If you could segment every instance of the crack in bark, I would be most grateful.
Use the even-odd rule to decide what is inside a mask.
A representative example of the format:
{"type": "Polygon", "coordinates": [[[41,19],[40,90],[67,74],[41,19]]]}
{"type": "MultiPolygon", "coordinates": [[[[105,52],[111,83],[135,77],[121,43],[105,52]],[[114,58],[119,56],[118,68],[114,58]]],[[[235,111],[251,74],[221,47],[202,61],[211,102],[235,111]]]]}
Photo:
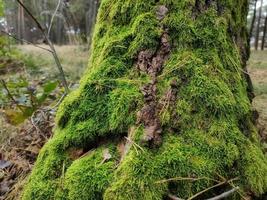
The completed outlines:
{"type": "Polygon", "coordinates": [[[193,13],[193,18],[195,19],[202,13],[209,9],[210,7],[214,5],[216,8],[218,15],[222,15],[222,14],[224,10],[224,9],[221,2],[212,0],[205,0],[205,2],[201,2],[200,0],[195,0],[195,5],[193,6],[192,15],[193,13]]]}
{"type": "MultiPolygon", "coordinates": [[[[160,135],[162,131],[159,115],[159,112],[157,98],[157,78],[158,74],[162,71],[163,66],[165,62],[168,58],[171,50],[170,39],[168,34],[168,30],[164,29],[163,33],[160,39],[160,44],[154,55],[152,51],[148,50],[141,51],[138,56],[137,64],[137,68],[141,71],[145,72],[147,74],[151,77],[151,82],[141,87],[141,90],[144,96],[145,104],[143,108],[138,112],[137,117],[137,124],[143,124],[145,128],[144,135],[142,142],[149,142],[149,144],[159,145],[161,143],[161,139],[160,135]]],[[[167,13],[168,13],[168,9],[164,6],[159,6],[156,14],[159,20],[163,20],[167,13]]]]}

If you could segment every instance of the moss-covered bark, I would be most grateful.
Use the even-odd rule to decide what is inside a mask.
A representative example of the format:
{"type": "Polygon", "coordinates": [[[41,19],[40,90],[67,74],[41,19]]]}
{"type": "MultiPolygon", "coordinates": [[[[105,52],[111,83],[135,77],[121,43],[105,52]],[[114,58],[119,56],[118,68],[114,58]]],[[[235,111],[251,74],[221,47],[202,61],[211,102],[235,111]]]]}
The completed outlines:
{"type": "Polygon", "coordinates": [[[89,67],[81,82],[80,88],[69,95],[61,105],[57,114],[57,126],[54,137],[43,148],[21,199],[28,200],[64,199],[69,200],[105,199],[154,200],[166,198],[168,194],[173,194],[181,198],[186,198],[216,184],[224,178],[235,180],[230,183],[206,192],[198,198],[204,199],[230,189],[233,185],[241,187],[240,192],[232,195],[229,199],[239,199],[247,193],[259,195],[267,191],[267,160],[262,151],[255,126],[250,102],[252,97],[250,81],[245,72],[245,64],[248,57],[248,48],[246,28],[247,0],[107,0],[102,0],[95,30],[89,67]]]}

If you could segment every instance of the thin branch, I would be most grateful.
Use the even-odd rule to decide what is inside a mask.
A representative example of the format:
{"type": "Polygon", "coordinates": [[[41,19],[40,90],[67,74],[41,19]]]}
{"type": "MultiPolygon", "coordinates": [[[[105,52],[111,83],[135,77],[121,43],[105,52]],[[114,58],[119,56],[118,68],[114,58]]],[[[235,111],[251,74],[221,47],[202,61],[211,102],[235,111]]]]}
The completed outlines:
{"type": "MultiPolygon", "coordinates": [[[[45,15],[51,15],[51,16],[54,14],[54,10],[53,12],[49,10],[45,10],[46,11],[42,11],[40,14],[40,16],[45,15]]],[[[64,16],[65,15],[63,15],[60,13],[56,13],[55,16],[56,17],[60,18],[65,24],[67,22],[64,16]]]]}
{"type": "Polygon", "coordinates": [[[176,177],[174,178],[166,179],[155,182],[157,184],[158,184],[174,181],[193,181],[204,180],[208,180],[213,181],[219,183],[221,183],[217,180],[206,177],[193,178],[191,177],[176,177]]]}
{"type": "Polygon", "coordinates": [[[45,30],[42,26],[38,21],[29,10],[20,0],[16,0],[20,5],[34,21],[39,29],[41,30],[44,35],[45,31],[45,30]]]}
{"type": "Polygon", "coordinates": [[[232,179],[228,181],[224,181],[215,185],[212,186],[201,191],[189,198],[187,199],[190,200],[191,200],[204,193],[210,190],[215,188],[226,184],[233,181],[238,179],[239,178],[236,178],[232,179]]]}
{"type": "Polygon", "coordinates": [[[10,37],[18,41],[21,41],[29,44],[41,49],[49,52],[51,53],[53,52],[49,49],[42,47],[31,42],[24,39],[17,38],[17,37],[5,31],[1,30],[0,29],[1,33],[2,33],[8,36],[9,37],[10,37]]]}
{"type": "Polygon", "coordinates": [[[236,192],[238,193],[243,200],[247,200],[249,199],[245,197],[240,190],[239,187],[235,186],[236,185],[232,182],[230,182],[229,185],[233,188],[238,188],[236,192]]]}
{"type": "Polygon", "coordinates": [[[207,199],[208,200],[218,200],[223,199],[231,195],[235,192],[239,190],[239,187],[235,187],[237,188],[234,188],[229,191],[223,193],[215,197],[207,199]]]}
{"type": "Polygon", "coordinates": [[[144,152],[144,149],[136,143],[131,139],[127,137],[124,138],[130,143],[139,148],[140,150],[144,152]]]}
{"type": "Polygon", "coordinates": [[[168,197],[172,200],[185,200],[183,199],[179,198],[171,194],[168,194],[168,197]]]}
{"type": "Polygon", "coordinates": [[[54,18],[56,15],[60,6],[61,2],[61,0],[59,0],[56,8],[52,16],[48,30],[48,37],[49,37],[51,29],[53,24],[54,18]]]}
{"type": "Polygon", "coordinates": [[[60,105],[58,104],[62,104],[61,103],[64,99],[66,96],[65,92],[60,98],[56,104],[57,105],[55,105],[51,108],[49,109],[51,110],[55,109],[60,105]]]}
{"type": "Polygon", "coordinates": [[[23,8],[32,19],[33,19],[37,26],[41,31],[51,50],[57,67],[60,73],[60,78],[61,76],[62,83],[65,89],[66,93],[69,93],[69,89],[68,86],[63,69],[58,56],[53,44],[49,38],[45,30],[42,26],[38,21],[28,9],[20,0],[16,0],[23,8]]]}
{"type": "Polygon", "coordinates": [[[24,112],[24,110],[22,108],[17,102],[11,93],[7,86],[6,82],[2,79],[0,79],[1,83],[3,87],[6,91],[8,95],[8,96],[19,109],[23,114],[24,112]]]}

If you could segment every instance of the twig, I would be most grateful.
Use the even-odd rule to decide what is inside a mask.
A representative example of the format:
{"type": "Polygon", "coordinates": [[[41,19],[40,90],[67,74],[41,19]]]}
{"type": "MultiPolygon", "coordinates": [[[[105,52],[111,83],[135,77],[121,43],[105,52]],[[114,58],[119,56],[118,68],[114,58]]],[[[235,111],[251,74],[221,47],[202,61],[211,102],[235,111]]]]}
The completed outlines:
{"type": "Polygon", "coordinates": [[[242,69],[239,70],[245,74],[250,75],[250,73],[242,69]]]}
{"type": "Polygon", "coordinates": [[[169,182],[172,181],[193,181],[204,180],[202,179],[206,180],[210,180],[218,183],[221,183],[217,180],[206,177],[195,178],[187,177],[176,177],[174,178],[173,178],[162,180],[155,182],[156,184],[169,182]]]}
{"type": "Polygon", "coordinates": [[[140,150],[144,152],[144,150],[141,146],[136,143],[131,139],[127,137],[125,137],[126,140],[132,144],[134,145],[132,146],[135,146],[139,148],[140,150]]]}
{"type": "Polygon", "coordinates": [[[42,26],[38,21],[29,10],[20,0],[16,0],[20,5],[34,21],[39,29],[43,32],[41,33],[45,33],[45,31],[43,27],[42,26]]]}
{"type": "Polygon", "coordinates": [[[219,200],[227,197],[231,195],[239,189],[239,187],[235,187],[237,188],[234,188],[229,191],[223,193],[215,197],[207,199],[208,200],[219,200]]]}
{"type": "Polygon", "coordinates": [[[172,200],[185,200],[183,199],[179,198],[171,194],[168,194],[168,197],[172,200]]]}
{"type": "Polygon", "coordinates": [[[61,103],[64,99],[66,97],[66,93],[64,93],[60,98],[56,104],[57,105],[55,105],[51,108],[49,109],[52,110],[58,107],[60,105],[58,104],[62,104],[61,103]]]}
{"type": "Polygon", "coordinates": [[[234,185],[231,181],[229,184],[232,188],[238,188],[237,191],[237,192],[243,200],[247,200],[249,199],[245,197],[241,192],[239,188],[240,187],[235,186],[235,183],[234,185]]]}
{"type": "Polygon", "coordinates": [[[9,90],[7,86],[5,81],[2,79],[0,79],[2,85],[6,91],[8,95],[8,96],[19,109],[23,114],[24,112],[24,110],[22,108],[17,102],[9,90]]]}
{"type": "Polygon", "coordinates": [[[54,58],[56,65],[60,73],[60,78],[61,76],[62,83],[65,89],[66,93],[69,93],[69,89],[68,86],[63,69],[59,59],[56,51],[53,44],[49,38],[45,30],[42,26],[29,10],[20,0],[15,0],[19,3],[29,16],[33,19],[37,26],[39,28],[43,35],[52,52],[52,54],[54,58]]]}
{"type": "Polygon", "coordinates": [[[212,186],[201,191],[189,198],[187,199],[190,200],[191,200],[204,193],[212,189],[223,185],[238,179],[239,178],[235,178],[233,179],[232,179],[228,181],[224,181],[212,186]]]}
{"type": "Polygon", "coordinates": [[[35,128],[38,134],[39,132],[41,136],[47,141],[48,139],[43,132],[38,126],[38,125],[35,124],[34,119],[35,113],[38,111],[35,111],[32,115],[30,119],[32,119],[30,121],[34,128],[35,128]]]}
{"type": "Polygon", "coordinates": [[[0,29],[1,32],[9,37],[10,37],[18,41],[21,41],[32,45],[36,47],[47,51],[51,53],[53,52],[49,49],[42,47],[31,42],[24,39],[17,38],[17,37],[5,31],[1,30],[0,29]]]}
{"type": "Polygon", "coordinates": [[[61,3],[61,0],[59,0],[56,8],[52,16],[48,30],[48,34],[47,32],[48,37],[49,37],[51,29],[53,24],[54,18],[56,16],[56,12],[57,13],[61,3]]]}

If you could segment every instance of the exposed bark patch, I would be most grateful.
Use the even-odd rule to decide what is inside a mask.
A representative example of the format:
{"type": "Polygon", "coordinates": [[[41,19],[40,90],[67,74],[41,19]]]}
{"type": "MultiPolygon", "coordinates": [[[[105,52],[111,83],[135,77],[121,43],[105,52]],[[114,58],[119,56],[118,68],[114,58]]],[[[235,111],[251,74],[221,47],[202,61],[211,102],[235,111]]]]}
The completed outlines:
{"type": "MultiPolygon", "coordinates": [[[[145,50],[140,52],[138,56],[137,64],[137,68],[142,71],[148,74],[151,78],[151,82],[141,87],[141,90],[144,96],[145,104],[143,108],[138,113],[137,119],[137,123],[144,125],[145,129],[143,140],[143,142],[148,142],[151,144],[159,145],[161,143],[161,139],[160,135],[162,131],[159,116],[158,104],[157,99],[157,78],[158,74],[162,71],[163,66],[165,62],[168,58],[171,50],[170,39],[167,30],[164,30],[163,34],[161,35],[160,42],[159,46],[157,50],[154,54],[149,50],[145,50]]],[[[164,6],[159,6],[156,15],[159,20],[163,20],[169,10],[164,6]]]]}
{"type": "Polygon", "coordinates": [[[200,15],[200,14],[205,12],[207,10],[212,6],[214,6],[216,8],[218,15],[222,15],[222,14],[224,10],[224,8],[221,2],[213,0],[205,0],[205,2],[203,2],[200,0],[196,0],[192,10],[194,20],[195,19],[200,15]]]}
{"type": "Polygon", "coordinates": [[[166,15],[168,12],[168,7],[167,9],[164,5],[160,5],[162,6],[159,6],[156,13],[157,17],[159,20],[163,20],[166,15]]]}

